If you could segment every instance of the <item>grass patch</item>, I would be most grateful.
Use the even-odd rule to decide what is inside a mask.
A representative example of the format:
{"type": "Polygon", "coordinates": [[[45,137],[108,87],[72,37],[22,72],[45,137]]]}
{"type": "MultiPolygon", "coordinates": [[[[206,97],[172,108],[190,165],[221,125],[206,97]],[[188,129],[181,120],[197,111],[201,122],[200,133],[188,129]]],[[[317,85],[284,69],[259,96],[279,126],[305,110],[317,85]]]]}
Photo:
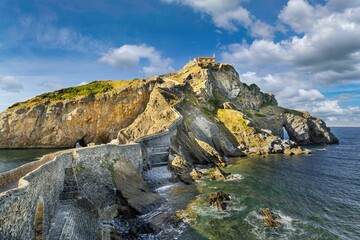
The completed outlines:
{"type": "Polygon", "coordinates": [[[99,81],[95,81],[88,84],[80,86],[67,88],[48,93],[45,93],[38,96],[36,98],[52,100],[58,100],[71,99],[80,96],[86,96],[92,94],[96,95],[98,94],[107,92],[113,89],[113,86],[108,82],[99,81]]]}
{"type": "Polygon", "coordinates": [[[263,118],[264,117],[266,117],[266,115],[256,112],[255,115],[255,116],[263,118]]]}

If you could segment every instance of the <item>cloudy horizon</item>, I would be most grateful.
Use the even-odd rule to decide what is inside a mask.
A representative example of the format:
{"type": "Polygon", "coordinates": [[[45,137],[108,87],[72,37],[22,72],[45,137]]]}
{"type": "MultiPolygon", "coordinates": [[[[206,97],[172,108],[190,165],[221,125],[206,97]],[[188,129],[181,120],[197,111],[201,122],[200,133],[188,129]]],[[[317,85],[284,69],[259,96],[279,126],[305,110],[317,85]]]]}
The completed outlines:
{"type": "Polygon", "coordinates": [[[140,0],[70,1],[21,0],[17,1],[3,0],[0,4],[0,112],[16,102],[22,101],[48,91],[82,84],[96,80],[107,79],[118,80],[162,74],[179,69],[189,60],[197,56],[216,54],[218,62],[231,63],[239,73],[242,81],[249,84],[255,83],[265,92],[274,93],[280,106],[308,111],[313,115],[323,118],[331,126],[360,126],[360,40],[360,0],[349,1],[333,0],[281,0],[273,1],[270,6],[268,1],[238,0],[221,1],[207,0],[150,0],[145,2],[140,0]]]}

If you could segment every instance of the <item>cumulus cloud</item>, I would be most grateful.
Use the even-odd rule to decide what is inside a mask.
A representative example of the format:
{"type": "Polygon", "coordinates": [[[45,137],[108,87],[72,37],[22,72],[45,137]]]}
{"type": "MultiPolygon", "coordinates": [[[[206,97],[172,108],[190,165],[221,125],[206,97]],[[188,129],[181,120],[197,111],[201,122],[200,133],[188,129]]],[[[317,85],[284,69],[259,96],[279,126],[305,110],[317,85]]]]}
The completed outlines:
{"type": "Polygon", "coordinates": [[[279,18],[285,23],[291,26],[292,29],[298,32],[305,32],[311,28],[313,24],[315,19],[315,15],[316,11],[315,8],[310,5],[304,0],[289,0],[285,8],[280,12],[279,18]]]}
{"type": "Polygon", "coordinates": [[[300,72],[308,75],[307,79],[315,80],[322,84],[334,84],[343,83],[347,81],[359,81],[360,77],[360,35],[360,7],[347,9],[342,12],[330,12],[328,5],[322,6],[321,14],[311,17],[312,23],[304,23],[297,19],[297,15],[292,16],[294,10],[290,11],[289,8],[293,4],[310,5],[302,0],[291,0],[280,14],[281,19],[286,19],[286,23],[296,31],[301,31],[305,33],[301,36],[293,36],[288,39],[277,42],[262,39],[258,40],[254,40],[251,44],[237,43],[227,46],[227,50],[222,53],[223,59],[247,70],[256,70],[262,67],[269,67],[269,68],[281,66],[283,70],[288,70],[300,72]]]}
{"type": "Polygon", "coordinates": [[[148,76],[153,75],[166,73],[174,70],[171,66],[171,58],[163,58],[158,50],[157,51],[154,47],[143,44],[141,45],[124,45],[118,48],[111,49],[102,55],[102,57],[98,60],[101,62],[110,64],[114,67],[119,68],[125,70],[132,70],[138,67],[142,59],[146,60],[148,61],[148,65],[142,68],[143,73],[148,76]]]}
{"type": "Polygon", "coordinates": [[[251,36],[255,37],[259,37],[269,39],[273,38],[274,32],[274,28],[268,24],[265,23],[257,19],[248,10],[244,8],[241,4],[245,0],[230,0],[226,1],[210,0],[162,0],[163,2],[168,3],[173,3],[189,7],[195,11],[209,15],[216,26],[223,29],[230,31],[238,31],[238,26],[242,26],[249,30],[251,36]]]}
{"type": "Polygon", "coordinates": [[[301,80],[297,79],[298,76],[294,73],[278,74],[272,74],[262,75],[255,72],[248,72],[241,75],[241,80],[244,82],[249,84],[254,83],[260,86],[263,91],[273,93],[276,97],[280,105],[285,107],[299,109],[304,109],[308,103],[311,103],[315,101],[321,101],[325,99],[325,96],[306,82],[301,80]]]}
{"type": "Polygon", "coordinates": [[[13,76],[2,76],[4,77],[0,77],[0,89],[7,92],[21,92],[19,91],[23,89],[23,87],[19,79],[18,79],[13,76]]]}

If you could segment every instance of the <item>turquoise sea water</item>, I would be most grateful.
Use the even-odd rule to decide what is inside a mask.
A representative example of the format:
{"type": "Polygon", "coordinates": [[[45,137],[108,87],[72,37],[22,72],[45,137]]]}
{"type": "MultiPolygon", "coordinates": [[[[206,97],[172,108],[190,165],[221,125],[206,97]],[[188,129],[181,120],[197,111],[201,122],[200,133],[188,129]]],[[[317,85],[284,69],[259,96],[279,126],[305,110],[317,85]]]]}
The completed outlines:
{"type": "Polygon", "coordinates": [[[312,155],[289,157],[278,155],[272,155],[265,158],[259,156],[233,159],[225,171],[239,175],[237,180],[218,181],[204,180],[199,181],[196,186],[180,186],[171,188],[168,192],[169,203],[176,207],[185,208],[186,204],[211,192],[224,191],[231,195],[229,210],[221,212],[205,203],[195,205],[190,209],[198,215],[192,219],[190,226],[184,228],[178,239],[360,239],[360,128],[332,128],[333,132],[341,140],[339,145],[308,147],[313,151],[312,155]],[[281,216],[282,227],[277,228],[268,228],[263,225],[259,211],[263,208],[268,208],[281,216]]]}
{"type": "Polygon", "coordinates": [[[34,161],[42,156],[52,152],[58,151],[60,149],[10,149],[12,150],[4,149],[0,149],[0,173],[3,172],[8,171],[12,169],[22,165],[29,162],[34,161]]]}
{"type": "MultiPolygon", "coordinates": [[[[182,225],[177,229],[169,234],[160,234],[159,239],[200,239],[295,239],[360,239],[360,128],[333,128],[332,130],[340,141],[339,145],[323,145],[310,147],[314,154],[303,156],[286,157],[281,155],[272,155],[265,158],[259,156],[233,159],[225,171],[237,174],[238,179],[230,181],[219,181],[201,180],[195,185],[186,185],[178,184],[162,187],[158,191],[168,199],[167,209],[186,209],[187,205],[206,194],[223,190],[231,195],[231,200],[228,211],[221,212],[205,203],[193,205],[192,210],[196,215],[188,225],[182,225]],[[264,226],[258,213],[261,208],[268,208],[281,216],[282,227],[271,229],[264,226]]],[[[36,149],[32,150],[0,150],[0,172],[4,172],[56,150],[52,149],[36,149]]],[[[151,237],[146,239],[158,239],[151,237]]]]}

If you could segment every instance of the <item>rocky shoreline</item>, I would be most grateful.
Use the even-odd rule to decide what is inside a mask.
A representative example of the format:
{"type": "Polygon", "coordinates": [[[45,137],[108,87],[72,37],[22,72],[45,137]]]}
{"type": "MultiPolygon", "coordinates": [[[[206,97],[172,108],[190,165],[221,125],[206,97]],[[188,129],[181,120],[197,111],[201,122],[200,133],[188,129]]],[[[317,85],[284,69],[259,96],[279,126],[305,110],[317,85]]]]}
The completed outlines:
{"type": "MultiPolygon", "coordinates": [[[[79,87],[60,90],[52,93],[43,94],[25,102],[16,104],[0,114],[0,148],[65,147],[73,147],[79,139],[95,147],[86,148],[93,154],[81,155],[82,150],[71,150],[65,165],[54,171],[54,176],[49,176],[57,187],[56,192],[51,195],[57,202],[60,195],[60,216],[74,208],[74,217],[78,219],[77,193],[88,202],[89,215],[99,219],[102,224],[94,230],[95,235],[102,231],[103,239],[135,239],[139,236],[149,234],[153,236],[165,230],[167,225],[178,226],[181,221],[175,210],[166,211],[166,203],[159,194],[154,191],[159,184],[158,180],[148,176],[150,172],[160,166],[167,165],[174,177],[186,184],[194,184],[196,180],[206,177],[216,180],[230,180],[235,177],[221,169],[227,165],[229,158],[255,155],[282,154],[291,156],[312,153],[301,146],[309,144],[337,144],[338,140],[322,120],[307,113],[283,108],[278,105],[274,95],[261,92],[256,85],[248,85],[241,82],[239,75],[231,65],[218,63],[205,63],[191,61],[179,71],[146,79],[113,82],[109,81],[95,82],[79,87]],[[74,203],[69,207],[62,203],[62,196],[69,194],[74,203]],[[116,157],[108,148],[123,149],[116,157]],[[74,186],[70,185],[70,194],[66,187],[69,177],[74,186]],[[290,140],[284,140],[284,128],[289,136],[290,140]],[[196,169],[198,165],[208,166],[205,169],[196,169]],[[143,180],[143,175],[148,175],[145,179],[151,187],[143,180]]],[[[230,198],[226,193],[218,192],[208,197],[210,204],[221,210],[226,210],[226,205],[230,198]]],[[[43,183],[39,183],[42,187],[32,196],[35,203],[45,196],[43,183]]],[[[78,236],[81,232],[76,224],[65,231],[78,236]]],[[[57,155],[54,160],[41,165],[40,170],[50,164],[64,164],[56,161],[57,155]]],[[[27,173],[31,174],[38,171],[33,168],[17,177],[21,179],[27,173]]],[[[1,220],[6,226],[10,227],[8,219],[1,220]]],[[[267,221],[276,225],[275,218],[267,221]]],[[[45,233],[49,234],[49,228],[44,227],[45,233]]],[[[35,234],[29,230],[30,238],[35,234]]],[[[32,207],[31,215],[36,211],[32,207]]]]}

